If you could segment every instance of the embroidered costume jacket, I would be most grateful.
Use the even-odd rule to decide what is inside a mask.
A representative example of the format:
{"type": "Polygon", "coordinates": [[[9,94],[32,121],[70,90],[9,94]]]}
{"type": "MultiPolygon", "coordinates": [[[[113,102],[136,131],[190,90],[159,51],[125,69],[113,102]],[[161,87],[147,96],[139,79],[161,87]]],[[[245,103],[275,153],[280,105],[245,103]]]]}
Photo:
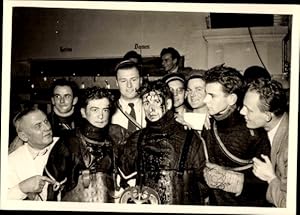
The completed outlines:
{"type": "Polygon", "coordinates": [[[186,131],[183,126],[175,121],[173,111],[168,111],[161,119],[155,122],[147,121],[147,127],[136,132],[130,136],[124,149],[124,153],[121,159],[121,167],[125,174],[128,175],[137,170],[137,185],[141,187],[146,186],[154,189],[158,194],[162,204],[202,204],[201,191],[198,182],[200,175],[199,171],[204,163],[200,163],[202,154],[200,150],[200,140],[194,131],[186,131]]]}
{"type": "Polygon", "coordinates": [[[119,146],[125,143],[127,136],[126,130],[120,126],[112,124],[100,129],[93,126],[86,120],[84,120],[81,126],[76,130],[76,134],[68,136],[62,144],[58,144],[53,148],[46,166],[45,175],[53,177],[56,181],[61,182],[66,178],[67,180],[62,186],[62,190],[60,194],[56,191],[54,191],[54,186],[49,186],[48,192],[48,200],[59,200],[60,197],[62,201],[95,202],[114,202],[114,191],[116,187],[115,183],[116,169],[118,164],[119,150],[119,146]]]}

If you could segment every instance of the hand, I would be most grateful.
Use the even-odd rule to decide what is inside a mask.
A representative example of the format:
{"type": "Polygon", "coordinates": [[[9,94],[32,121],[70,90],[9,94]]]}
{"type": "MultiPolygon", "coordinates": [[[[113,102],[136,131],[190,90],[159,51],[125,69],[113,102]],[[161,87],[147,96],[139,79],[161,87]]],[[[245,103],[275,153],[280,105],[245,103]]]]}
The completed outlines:
{"type": "Polygon", "coordinates": [[[223,191],[234,193],[238,195],[242,192],[244,180],[244,175],[241,173],[230,170],[225,169],[225,167],[220,166],[216,164],[208,163],[207,163],[205,168],[204,169],[204,178],[208,186],[211,188],[225,190],[223,191]]]}
{"type": "Polygon", "coordinates": [[[269,184],[275,177],[276,179],[276,175],[275,173],[271,162],[268,156],[262,154],[261,157],[264,161],[261,161],[261,160],[257,158],[253,158],[253,170],[252,170],[255,176],[264,181],[267,181],[269,184]]]}
{"type": "Polygon", "coordinates": [[[22,192],[26,194],[29,193],[38,193],[42,192],[43,189],[46,183],[47,182],[53,184],[56,182],[54,181],[49,178],[45,176],[36,175],[24,180],[23,181],[19,183],[19,187],[22,192]]]}
{"type": "Polygon", "coordinates": [[[23,145],[24,143],[22,139],[21,139],[17,136],[16,136],[9,146],[8,154],[9,152],[9,154],[14,151],[19,147],[23,145]]]}

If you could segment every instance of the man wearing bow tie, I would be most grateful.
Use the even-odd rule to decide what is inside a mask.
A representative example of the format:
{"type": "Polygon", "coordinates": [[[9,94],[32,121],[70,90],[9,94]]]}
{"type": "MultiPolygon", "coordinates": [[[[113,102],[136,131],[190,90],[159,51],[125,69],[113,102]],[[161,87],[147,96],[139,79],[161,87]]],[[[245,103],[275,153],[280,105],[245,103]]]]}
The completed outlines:
{"type": "Polygon", "coordinates": [[[8,199],[23,200],[27,199],[32,200],[46,200],[47,192],[47,187],[49,183],[53,184],[56,182],[45,176],[42,176],[45,164],[46,164],[50,151],[59,138],[52,138],[52,129],[46,115],[40,110],[36,108],[29,108],[31,109],[26,109],[21,112],[15,117],[14,122],[18,136],[18,137],[25,143],[9,155],[8,160],[8,199]]]}

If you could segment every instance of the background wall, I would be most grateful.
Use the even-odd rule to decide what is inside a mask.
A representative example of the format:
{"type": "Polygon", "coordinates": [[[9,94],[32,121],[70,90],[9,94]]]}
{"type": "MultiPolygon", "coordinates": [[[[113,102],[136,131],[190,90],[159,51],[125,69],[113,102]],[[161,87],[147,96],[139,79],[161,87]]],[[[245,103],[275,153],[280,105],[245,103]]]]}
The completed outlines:
{"type": "Polygon", "coordinates": [[[142,56],[159,56],[161,49],[165,47],[172,46],[176,48],[181,54],[185,56],[185,61],[187,65],[197,68],[202,68],[207,66],[205,57],[207,54],[205,41],[199,36],[196,40],[191,36],[195,30],[206,29],[205,18],[208,15],[204,13],[153,12],[115,11],[60,9],[25,9],[21,8],[14,11],[15,22],[13,36],[14,61],[31,58],[102,58],[121,57],[128,51],[134,49],[136,44],[148,46],[150,49],[142,49],[142,56]],[[59,47],[72,48],[72,52],[61,52],[59,47]]]}
{"type": "MultiPolygon", "coordinates": [[[[246,28],[207,29],[207,21],[208,13],[172,12],[162,12],[156,11],[152,12],[75,9],[29,8],[15,8],[13,12],[12,55],[12,89],[20,87],[19,83],[23,83],[28,87],[32,86],[32,81],[28,59],[98,59],[121,58],[127,51],[136,49],[144,57],[158,57],[162,48],[171,46],[177,49],[184,58],[184,66],[196,69],[206,69],[221,63],[235,67],[242,72],[250,65],[261,65],[253,46],[246,28]]],[[[253,36],[262,59],[272,76],[281,78],[282,72],[282,38],[287,34],[287,26],[257,27],[253,26],[253,36]]],[[[95,85],[104,86],[106,79],[112,88],[116,88],[114,76],[102,78],[88,75],[79,77],[73,76],[69,78],[86,87],[95,85]]],[[[45,79],[36,77],[35,81],[41,82],[40,86],[47,87],[55,77],[45,79]]],[[[18,94],[27,93],[22,89],[18,94]]],[[[22,97],[28,99],[28,93],[22,97]]]]}

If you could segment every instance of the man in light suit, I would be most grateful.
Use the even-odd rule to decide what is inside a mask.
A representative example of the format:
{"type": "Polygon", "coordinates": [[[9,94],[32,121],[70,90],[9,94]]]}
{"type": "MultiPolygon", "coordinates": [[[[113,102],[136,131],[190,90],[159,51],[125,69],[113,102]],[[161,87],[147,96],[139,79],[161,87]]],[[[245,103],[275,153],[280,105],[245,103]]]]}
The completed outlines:
{"type": "Polygon", "coordinates": [[[271,144],[271,153],[269,159],[269,155],[261,155],[261,158],[254,158],[253,173],[260,179],[268,182],[268,187],[266,197],[268,201],[277,207],[286,207],[287,178],[288,156],[288,129],[289,119],[288,114],[286,111],[287,101],[286,96],[281,84],[273,80],[259,79],[249,84],[249,87],[245,95],[243,103],[243,107],[240,112],[244,116],[247,123],[247,127],[252,129],[262,127],[268,132],[268,136],[271,144]]]}
{"type": "Polygon", "coordinates": [[[116,77],[116,83],[119,88],[120,93],[120,97],[117,103],[117,109],[115,113],[112,117],[112,124],[117,124],[127,129],[130,134],[137,130],[141,128],[146,126],[145,114],[142,108],[142,102],[138,95],[137,91],[141,85],[142,81],[138,67],[136,63],[130,60],[126,60],[121,62],[117,65],[115,69],[116,77]],[[131,112],[134,111],[134,114],[131,112]]]}

